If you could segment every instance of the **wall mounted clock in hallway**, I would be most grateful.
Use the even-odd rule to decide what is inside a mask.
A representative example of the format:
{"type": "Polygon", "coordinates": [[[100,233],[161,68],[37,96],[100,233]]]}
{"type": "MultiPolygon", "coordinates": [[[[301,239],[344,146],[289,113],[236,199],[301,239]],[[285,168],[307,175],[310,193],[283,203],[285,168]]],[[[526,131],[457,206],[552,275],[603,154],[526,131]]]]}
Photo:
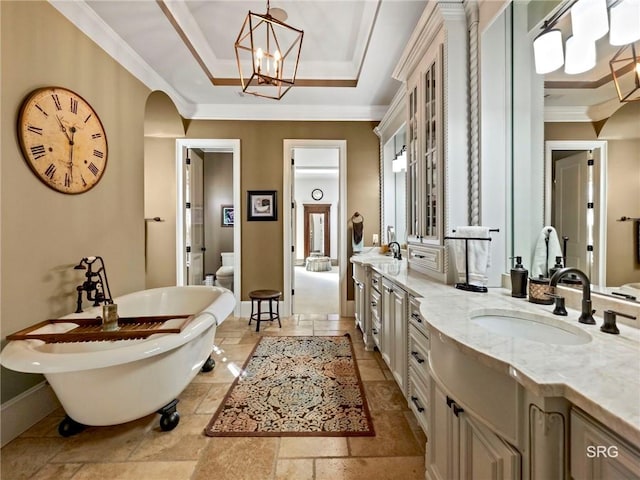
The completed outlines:
{"type": "Polygon", "coordinates": [[[20,110],[18,121],[18,136],[23,154],[27,163],[36,176],[45,184],[56,191],[68,194],[76,194],[85,192],[94,187],[101,179],[106,168],[108,152],[106,133],[98,116],[90,104],[75,92],[61,87],[46,87],[35,90],[27,96],[20,110]]]}

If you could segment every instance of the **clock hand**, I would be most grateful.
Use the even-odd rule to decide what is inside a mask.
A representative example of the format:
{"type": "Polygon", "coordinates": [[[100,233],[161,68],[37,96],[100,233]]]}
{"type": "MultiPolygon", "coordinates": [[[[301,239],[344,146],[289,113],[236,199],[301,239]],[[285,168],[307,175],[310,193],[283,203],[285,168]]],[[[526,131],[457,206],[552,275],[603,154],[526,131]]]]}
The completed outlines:
{"type": "Polygon", "coordinates": [[[56,115],[55,116],[62,131],[70,142],[72,142],[72,137],[70,137],[65,126],[63,124],[60,118],[56,115]]]}

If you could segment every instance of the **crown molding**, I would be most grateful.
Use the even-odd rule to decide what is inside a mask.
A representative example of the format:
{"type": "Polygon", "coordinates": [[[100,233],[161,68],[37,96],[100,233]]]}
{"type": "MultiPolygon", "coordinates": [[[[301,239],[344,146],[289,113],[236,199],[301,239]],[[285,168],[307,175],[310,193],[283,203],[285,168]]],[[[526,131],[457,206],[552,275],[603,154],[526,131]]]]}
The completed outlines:
{"type": "Polygon", "coordinates": [[[587,112],[587,107],[581,106],[544,106],[544,122],[590,122],[592,121],[587,112]]]}
{"type": "Polygon", "coordinates": [[[389,106],[329,105],[285,105],[281,104],[259,105],[213,104],[201,104],[199,105],[191,105],[192,113],[188,118],[196,120],[270,120],[289,121],[293,120],[302,121],[379,121],[384,115],[389,106]]]}
{"type": "Polygon", "coordinates": [[[181,114],[189,112],[192,108],[186,100],[169,84],[165,81],[112,29],[98,16],[94,10],[83,1],[49,0],[50,4],[96,44],[145,85],[152,90],[161,90],[171,97],[181,114]]]}
{"type": "Polygon", "coordinates": [[[398,115],[405,115],[404,109],[406,108],[405,98],[406,100],[406,88],[402,85],[394,96],[389,106],[380,121],[379,125],[373,130],[381,139],[384,131],[388,128],[389,124],[393,122],[398,115]]]}

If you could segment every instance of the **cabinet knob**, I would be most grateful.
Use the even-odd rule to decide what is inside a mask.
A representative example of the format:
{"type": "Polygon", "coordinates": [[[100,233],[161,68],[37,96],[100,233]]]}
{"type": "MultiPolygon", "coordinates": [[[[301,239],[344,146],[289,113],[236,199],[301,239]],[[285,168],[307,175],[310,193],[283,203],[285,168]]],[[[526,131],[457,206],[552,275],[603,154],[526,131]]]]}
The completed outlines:
{"type": "Polygon", "coordinates": [[[424,412],[425,409],[421,405],[419,402],[418,398],[414,396],[411,396],[411,399],[414,404],[415,404],[416,408],[420,413],[424,412]]]}
{"type": "Polygon", "coordinates": [[[375,336],[376,335],[378,334],[378,330],[374,328],[373,327],[372,332],[375,336]]]}
{"type": "Polygon", "coordinates": [[[448,407],[451,408],[451,407],[455,402],[451,397],[447,396],[446,397],[446,402],[448,407]]]}
{"type": "Polygon", "coordinates": [[[416,360],[420,365],[426,361],[421,357],[417,351],[412,351],[411,354],[416,360]]]}
{"type": "Polygon", "coordinates": [[[374,301],[371,301],[371,305],[374,307],[378,306],[376,305],[378,304],[374,301]]]}
{"type": "Polygon", "coordinates": [[[415,313],[413,313],[412,312],[411,317],[414,318],[417,322],[422,323],[422,320],[419,314],[415,313]]]}
{"type": "Polygon", "coordinates": [[[457,418],[458,415],[459,417],[459,414],[464,412],[464,409],[455,403],[453,403],[453,412],[457,418]]]}

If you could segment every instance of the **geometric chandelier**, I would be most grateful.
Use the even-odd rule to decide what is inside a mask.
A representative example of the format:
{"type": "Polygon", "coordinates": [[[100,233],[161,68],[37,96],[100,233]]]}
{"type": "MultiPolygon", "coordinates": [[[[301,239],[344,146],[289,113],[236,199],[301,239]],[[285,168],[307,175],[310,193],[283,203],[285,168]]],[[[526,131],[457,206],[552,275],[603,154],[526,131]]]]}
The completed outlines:
{"type": "Polygon", "coordinates": [[[620,102],[628,102],[640,100],[640,59],[635,44],[632,43],[621,48],[609,62],[611,72],[620,102]],[[623,74],[630,72],[633,76],[632,82],[625,83],[621,77],[623,74]]]}
{"type": "Polygon", "coordinates": [[[304,32],[285,23],[287,16],[285,11],[278,8],[270,9],[269,0],[267,0],[267,12],[263,14],[257,14],[250,11],[245,19],[234,46],[243,92],[257,96],[279,100],[294,85],[296,76],[304,32]]]}

